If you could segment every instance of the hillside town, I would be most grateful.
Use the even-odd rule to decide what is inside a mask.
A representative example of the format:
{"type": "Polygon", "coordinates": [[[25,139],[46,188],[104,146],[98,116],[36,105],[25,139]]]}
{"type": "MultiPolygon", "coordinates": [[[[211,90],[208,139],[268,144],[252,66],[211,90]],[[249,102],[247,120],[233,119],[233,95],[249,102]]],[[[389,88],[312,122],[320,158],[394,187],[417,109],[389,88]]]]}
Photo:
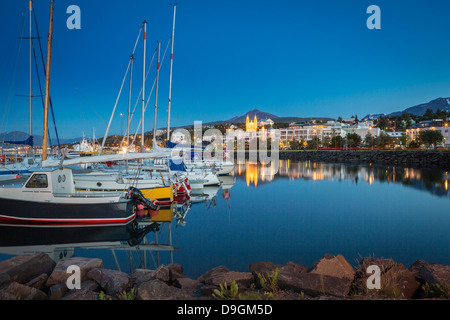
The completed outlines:
{"type": "MultiPolygon", "coordinates": [[[[335,120],[312,119],[302,122],[281,123],[270,118],[258,119],[256,114],[251,118],[248,112],[245,123],[230,123],[211,126],[203,126],[204,134],[202,140],[206,142],[216,141],[217,137],[209,134],[206,130],[213,128],[218,129],[224,134],[222,139],[231,138],[241,138],[248,142],[256,138],[262,138],[270,140],[278,140],[280,148],[285,150],[294,149],[307,149],[332,148],[337,149],[360,148],[386,148],[393,149],[416,148],[446,148],[450,147],[449,130],[450,114],[446,112],[434,112],[430,109],[422,116],[414,116],[407,114],[391,117],[380,115],[373,116],[369,115],[359,120],[357,115],[347,119],[339,118],[335,120]]],[[[172,133],[172,141],[176,143],[184,143],[188,140],[184,132],[176,131],[172,133]]]]}

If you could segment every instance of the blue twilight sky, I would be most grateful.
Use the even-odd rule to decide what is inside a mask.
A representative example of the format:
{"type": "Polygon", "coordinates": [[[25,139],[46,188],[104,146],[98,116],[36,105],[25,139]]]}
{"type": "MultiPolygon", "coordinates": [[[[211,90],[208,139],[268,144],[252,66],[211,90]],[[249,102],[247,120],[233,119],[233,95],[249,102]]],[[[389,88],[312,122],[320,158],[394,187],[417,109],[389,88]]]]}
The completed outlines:
{"type": "MultiPolygon", "coordinates": [[[[256,108],[279,116],[300,116],[349,117],[355,114],[361,117],[369,113],[390,113],[440,97],[450,97],[450,24],[448,18],[450,0],[410,1],[386,0],[178,0],[176,21],[172,97],[172,126],[193,124],[196,119],[204,122],[228,119],[256,108]],[[381,10],[381,30],[369,30],[366,25],[368,5],[377,4],[381,10]]],[[[117,0],[111,1],[55,0],[51,82],[51,92],[59,134],[62,138],[79,137],[84,132],[90,137],[95,126],[97,138],[103,136],[117,97],[142,21],[148,20],[147,59],[149,64],[155,50],[157,40],[161,41],[162,56],[170,39],[173,9],[171,0],[117,0]],[[69,30],[65,24],[69,16],[66,12],[69,5],[78,5],[81,10],[81,30],[69,30]]],[[[28,131],[29,99],[15,95],[27,95],[29,91],[28,41],[18,37],[28,37],[28,0],[0,0],[0,131],[28,131]]],[[[158,102],[158,127],[166,127],[169,79],[169,49],[161,69],[158,102]]],[[[45,54],[50,0],[35,0],[34,4],[45,54]]],[[[135,104],[142,81],[142,40],[137,44],[133,74],[132,109],[135,104]]],[[[128,84],[127,80],[112,123],[111,134],[121,134],[121,113],[126,113],[128,106],[128,84]]],[[[34,134],[42,134],[42,106],[40,98],[34,98],[34,134]]],[[[154,93],[146,113],[145,130],[153,130],[154,93]]],[[[146,94],[150,93],[156,72],[154,63],[147,79],[146,94]]],[[[39,94],[37,76],[33,75],[33,93],[39,94]]],[[[137,104],[135,120],[140,117],[141,104],[137,104]]],[[[131,132],[136,131],[137,121],[133,121],[131,132]]],[[[40,70],[41,82],[45,74],[40,70]]],[[[37,33],[33,25],[33,37],[37,33]]]]}

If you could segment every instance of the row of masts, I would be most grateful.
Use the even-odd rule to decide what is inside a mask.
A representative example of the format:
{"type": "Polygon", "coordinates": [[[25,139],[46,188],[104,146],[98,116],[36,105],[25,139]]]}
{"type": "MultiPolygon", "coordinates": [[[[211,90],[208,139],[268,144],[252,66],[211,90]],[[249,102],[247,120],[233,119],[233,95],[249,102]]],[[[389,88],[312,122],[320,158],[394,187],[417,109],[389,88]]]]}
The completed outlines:
{"type": "MultiPolygon", "coordinates": [[[[145,20],[142,25],[143,35],[143,57],[142,78],[141,101],[141,118],[140,122],[141,136],[141,152],[143,152],[145,143],[145,119],[146,101],[145,97],[146,79],[146,69],[147,23],[145,20]]],[[[176,11],[177,4],[174,5],[171,39],[170,69],[169,82],[168,114],[167,119],[167,140],[170,140],[170,125],[171,103],[172,84],[173,64],[174,40],[176,11]]],[[[155,98],[154,111],[153,134],[153,139],[155,142],[156,134],[158,103],[159,81],[159,76],[161,64],[161,42],[157,40],[157,61],[155,85],[155,98]]],[[[127,148],[130,146],[129,132],[132,115],[131,110],[131,100],[132,84],[133,70],[134,50],[130,57],[129,68],[130,72],[129,81],[128,110],[127,115],[127,127],[122,142],[126,141],[127,148]]],[[[109,130],[109,123],[102,146],[99,152],[100,155],[109,130]]],[[[114,109],[110,120],[110,124],[114,115],[114,109]]]]}
{"type": "MultiPolygon", "coordinates": [[[[47,160],[47,144],[48,122],[48,114],[50,94],[50,80],[51,58],[53,27],[53,0],[50,1],[50,9],[49,28],[48,33],[45,84],[44,115],[42,157],[42,161],[47,160]]],[[[144,21],[143,26],[144,32],[143,39],[144,43],[143,48],[144,52],[143,53],[142,95],[141,126],[141,153],[144,149],[144,125],[145,103],[146,57],[146,48],[147,22],[144,21]]],[[[174,6],[172,31],[171,40],[171,55],[169,89],[168,109],[167,130],[167,139],[169,139],[170,121],[171,93],[173,60],[174,38],[176,7],[176,3],[174,6]]],[[[30,137],[32,134],[32,123],[31,119],[32,113],[32,79],[31,75],[32,71],[32,63],[31,59],[32,55],[31,15],[32,9],[32,0],[29,1],[30,17],[30,102],[30,137]]],[[[160,63],[160,43],[158,40],[158,55],[157,66],[155,104],[154,124],[153,139],[156,140],[156,118],[157,112],[159,75],[160,63]]],[[[130,111],[132,66],[134,57],[132,53],[130,60],[131,71],[130,72],[130,90],[128,108],[127,135],[127,147],[129,142],[130,111]]],[[[104,143],[106,139],[109,125],[103,141],[99,154],[102,151],[104,143]]]]}
{"type": "MultiPolygon", "coordinates": [[[[43,137],[43,145],[42,160],[46,160],[47,156],[48,132],[48,114],[50,98],[50,77],[51,55],[52,42],[53,26],[53,0],[51,0],[50,7],[50,12],[49,27],[47,49],[47,54],[45,72],[45,83],[44,114],[43,137]]],[[[30,137],[33,137],[33,123],[32,119],[33,113],[33,103],[32,76],[32,59],[33,55],[32,30],[32,22],[33,4],[32,0],[29,0],[29,70],[29,133],[30,137]]]]}

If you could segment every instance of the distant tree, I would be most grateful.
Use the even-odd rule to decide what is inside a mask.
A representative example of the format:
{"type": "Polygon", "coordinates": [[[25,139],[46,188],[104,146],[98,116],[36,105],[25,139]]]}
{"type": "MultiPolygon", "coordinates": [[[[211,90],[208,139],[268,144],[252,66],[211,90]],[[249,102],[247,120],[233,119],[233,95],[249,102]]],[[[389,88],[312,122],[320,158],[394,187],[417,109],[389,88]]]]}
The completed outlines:
{"type": "Polygon", "coordinates": [[[337,119],[337,122],[342,122],[343,120],[343,118],[339,116],[337,119]]]}
{"type": "Polygon", "coordinates": [[[323,147],[329,147],[331,142],[331,137],[327,136],[323,136],[322,141],[322,143],[321,141],[323,147]]]}
{"type": "Polygon", "coordinates": [[[422,118],[424,119],[422,120],[432,120],[434,115],[433,110],[429,108],[425,110],[425,112],[422,118]]]}
{"type": "Polygon", "coordinates": [[[307,148],[313,150],[317,149],[318,147],[318,140],[317,138],[313,138],[313,139],[307,141],[307,148]]]}
{"type": "Polygon", "coordinates": [[[401,126],[403,129],[410,128],[410,127],[412,123],[412,117],[410,113],[404,112],[400,117],[399,121],[400,120],[401,122],[399,123],[403,124],[401,126]]]}
{"type": "Polygon", "coordinates": [[[393,141],[393,138],[386,133],[385,132],[381,132],[379,136],[377,137],[376,142],[377,145],[382,148],[385,148],[392,145],[393,141]]]}
{"type": "Polygon", "coordinates": [[[344,139],[339,135],[332,137],[330,143],[330,147],[335,148],[342,148],[344,144],[344,139]]]}
{"type": "Polygon", "coordinates": [[[381,129],[381,130],[385,130],[389,125],[389,121],[388,117],[386,117],[380,116],[377,122],[377,127],[381,129]]]}
{"type": "Polygon", "coordinates": [[[285,128],[289,127],[289,123],[274,123],[273,128],[276,129],[285,128]]]}
{"type": "Polygon", "coordinates": [[[434,130],[424,130],[420,131],[419,136],[420,139],[427,147],[432,146],[436,146],[437,144],[442,142],[444,138],[442,135],[440,131],[434,130]]]}
{"type": "Polygon", "coordinates": [[[292,150],[299,150],[301,148],[301,144],[299,140],[292,139],[294,140],[289,141],[289,145],[292,150]]]}
{"type": "Polygon", "coordinates": [[[362,139],[358,134],[354,133],[348,133],[346,136],[348,144],[348,147],[352,147],[352,148],[360,146],[362,139]]]}
{"type": "Polygon", "coordinates": [[[369,132],[368,132],[364,139],[364,142],[366,146],[370,148],[373,147],[374,143],[374,139],[373,135],[369,132]]]}
{"type": "Polygon", "coordinates": [[[411,148],[419,148],[420,146],[420,140],[418,139],[414,140],[413,140],[409,143],[408,147],[411,148]]]}

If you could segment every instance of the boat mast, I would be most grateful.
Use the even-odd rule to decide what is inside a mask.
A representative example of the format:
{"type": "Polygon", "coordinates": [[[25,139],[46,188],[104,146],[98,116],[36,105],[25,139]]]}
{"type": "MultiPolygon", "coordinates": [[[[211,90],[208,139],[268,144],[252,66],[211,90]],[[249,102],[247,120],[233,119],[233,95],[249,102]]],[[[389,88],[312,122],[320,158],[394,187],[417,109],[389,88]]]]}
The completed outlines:
{"type": "Polygon", "coordinates": [[[153,139],[153,145],[157,144],[156,143],[156,125],[157,111],[158,91],[159,78],[160,62],[160,46],[161,44],[158,40],[157,45],[158,45],[157,64],[156,84],[155,89],[155,99],[154,116],[154,120],[153,139]]]}
{"type": "Polygon", "coordinates": [[[171,46],[170,67],[169,88],[168,109],[167,130],[167,141],[171,140],[170,139],[170,125],[171,105],[171,96],[172,78],[173,58],[174,42],[175,22],[176,10],[177,4],[174,5],[173,20],[173,24],[171,40],[171,46]]]}
{"type": "Polygon", "coordinates": [[[45,89],[44,112],[43,137],[42,156],[42,161],[45,161],[47,158],[47,147],[48,125],[48,109],[49,105],[50,83],[51,56],[52,43],[53,25],[53,0],[51,0],[50,7],[49,29],[48,34],[47,56],[46,63],[46,76],[45,89]]]}
{"type": "Polygon", "coordinates": [[[130,57],[130,71],[129,90],[128,106],[127,123],[127,127],[126,132],[127,140],[127,151],[129,147],[129,135],[130,119],[131,113],[130,115],[131,103],[131,99],[132,81],[132,77],[133,63],[134,57],[133,53],[130,57]]]}
{"type": "Polygon", "coordinates": [[[146,56],[146,36],[147,22],[145,21],[143,22],[144,26],[143,47],[143,74],[142,99],[142,109],[141,114],[142,112],[141,121],[141,148],[140,152],[144,152],[144,139],[145,141],[144,134],[144,122],[145,102],[145,70],[146,64],[145,60],[146,56]]]}
{"type": "Polygon", "coordinates": [[[30,0],[29,3],[29,56],[29,92],[30,90],[29,97],[29,108],[30,124],[29,123],[30,138],[33,134],[32,121],[32,100],[33,96],[32,89],[32,15],[33,5],[32,0],[30,0]]]}

